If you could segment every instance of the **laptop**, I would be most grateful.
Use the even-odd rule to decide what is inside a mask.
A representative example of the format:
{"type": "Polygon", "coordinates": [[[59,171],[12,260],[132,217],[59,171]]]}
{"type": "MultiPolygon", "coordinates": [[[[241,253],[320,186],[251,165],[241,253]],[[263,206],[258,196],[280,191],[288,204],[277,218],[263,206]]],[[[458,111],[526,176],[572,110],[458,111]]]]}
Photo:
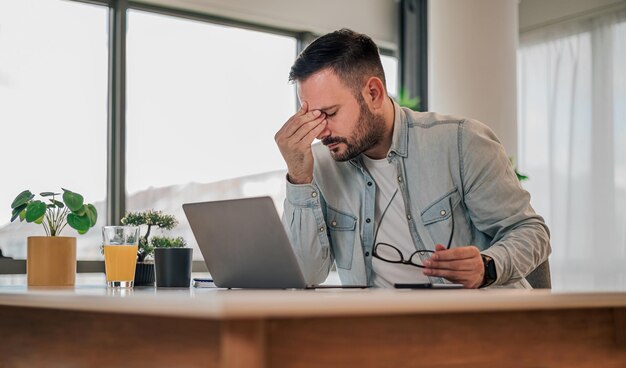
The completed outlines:
{"type": "Polygon", "coordinates": [[[222,288],[251,288],[278,289],[293,288],[298,289],[326,287],[357,287],[362,288],[366,286],[321,286],[307,285],[297,259],[272,200],[269,196],[252,198],[183,204],[183,208],[206,264],[216,286],[222,288]]]}

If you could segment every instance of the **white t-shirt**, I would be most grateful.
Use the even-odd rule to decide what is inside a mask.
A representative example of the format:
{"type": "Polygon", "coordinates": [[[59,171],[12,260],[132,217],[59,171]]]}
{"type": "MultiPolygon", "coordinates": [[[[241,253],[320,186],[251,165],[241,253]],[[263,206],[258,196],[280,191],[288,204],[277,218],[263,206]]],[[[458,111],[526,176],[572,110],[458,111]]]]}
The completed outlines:
{"type": "MultiPolygon", "coordinates": [[[[386,159],[374,160],[363,155],[363,162],[365,166],[377,185],[374,226],[378,230],[374,245],[380,242],[391,244],[401,251],[406,261],[416,250],[409,230],[405,207],[397,180],[397,174],[395,166],[386,159]],[[386,208],[387,209],[381,222],[381,218],[386,208]]],[[[426,283],[430,280],[423,274],[422,269],[411,265],[385,262],[373,256],[372,261],[373,272],[372,277],[373,285],[377,287],[393,288],[395,283],[426,283]]]]}

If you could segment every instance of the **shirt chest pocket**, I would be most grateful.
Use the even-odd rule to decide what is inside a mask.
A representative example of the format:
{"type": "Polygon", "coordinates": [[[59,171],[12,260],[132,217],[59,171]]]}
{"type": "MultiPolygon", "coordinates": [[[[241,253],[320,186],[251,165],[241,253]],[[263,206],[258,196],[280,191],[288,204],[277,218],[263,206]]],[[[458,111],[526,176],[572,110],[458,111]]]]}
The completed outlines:
{"type": "Polygon", "coordinates": [[[422,221],[424,225],[430,225],[450,218],[453,210],[460,201],[460,196],[456,187],[444,195],[427,206],[421,215],[422,221]]]}
{"type": "Polygon", "coordinates": [[[336,210],[328,206],[327,219],[328,217],[327,225],[331,243],[331,247],[337,267],[344,269],[351,269],[354,247],[357,218],[347,213],[336,210]]]}

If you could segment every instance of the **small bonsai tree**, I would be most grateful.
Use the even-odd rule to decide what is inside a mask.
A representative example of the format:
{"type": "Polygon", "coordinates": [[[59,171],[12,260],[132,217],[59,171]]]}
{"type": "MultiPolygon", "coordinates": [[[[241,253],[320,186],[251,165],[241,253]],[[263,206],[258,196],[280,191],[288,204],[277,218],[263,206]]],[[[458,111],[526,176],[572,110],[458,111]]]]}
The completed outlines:
{"type": "Polygon", "coordinates": [[[153,236],[150,242],[151,248],[184,248],[187,244],[183,237],[177,237],[175,238],[163,236],[153,236]]]}
{"type": "Polygon", "coordinates": [[[172,215],[163,214],[162,211],[148,210],[149,211],[127,213],[121,221],[123,225],[134,226],[146,226],[146,233],[140,237],[137,258],[137,262],[144,262],[146,258],[153,255],[155,247],[184,247],[186,244],[185,240],[181,237],[154,236],[150,237],[153,226],[165,230],[171,230],[178,225],[178,220],[172,215]]]}
{"type": "Polygon", "coordinates": [[[47,198],[50,203],[46,203],[42,200],[34,199],[35,195],[29,190],[25,190],[18,195],[11,204],[12,212],[11,223],[19,217],[21,223],[24,220],[29,223],[41,224],[43,226],[47,236],[58,236],[68,223],[73,228],[77,230],[79,234],[84,234],[97,223],[97,212],[94,204],[85,204],[83,196],[77,193],[62,188],[63,193],[45,192],[40,193],[40,196],[47,198]],[[57,196],[62,196],[61,201],[57,200],[57,196]]]}

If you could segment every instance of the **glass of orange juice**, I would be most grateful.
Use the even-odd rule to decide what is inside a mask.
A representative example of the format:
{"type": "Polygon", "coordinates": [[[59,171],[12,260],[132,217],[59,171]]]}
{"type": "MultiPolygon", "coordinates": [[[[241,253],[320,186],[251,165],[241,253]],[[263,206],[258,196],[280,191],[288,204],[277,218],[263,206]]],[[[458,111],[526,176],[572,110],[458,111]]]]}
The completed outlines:
{"type": "Polygon", "coordinates": [[[106,279],[108,287],[133,287],[138,248],[139,234],[140,230],[139,227],[125,226],[103,226],[103,243],[105,263],[106,279]]]}

